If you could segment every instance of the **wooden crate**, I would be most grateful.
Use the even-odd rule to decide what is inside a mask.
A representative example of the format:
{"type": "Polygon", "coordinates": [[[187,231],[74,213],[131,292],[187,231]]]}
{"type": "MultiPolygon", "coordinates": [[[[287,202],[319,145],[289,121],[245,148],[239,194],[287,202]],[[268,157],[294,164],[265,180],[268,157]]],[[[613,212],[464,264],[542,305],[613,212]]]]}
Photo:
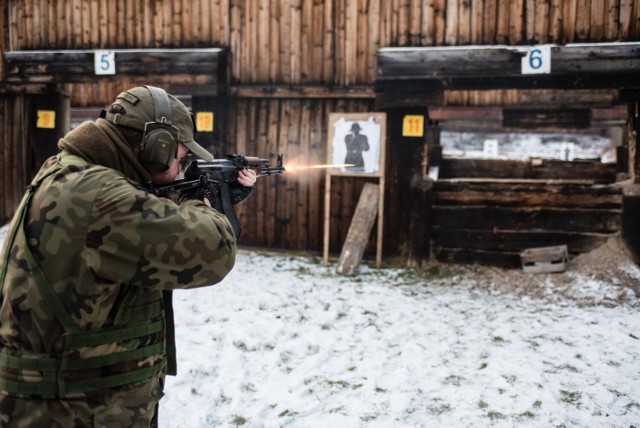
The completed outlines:
{"type": "Polygon", "coordinates": [[[520,253],[523,271],[531,273],[538,273],[561,272],[565,270],[566,264],[568,261],[568,249],[566,245],[560,245],[559,246],[555,246],[532,248],[528,248],[520,253]]]}

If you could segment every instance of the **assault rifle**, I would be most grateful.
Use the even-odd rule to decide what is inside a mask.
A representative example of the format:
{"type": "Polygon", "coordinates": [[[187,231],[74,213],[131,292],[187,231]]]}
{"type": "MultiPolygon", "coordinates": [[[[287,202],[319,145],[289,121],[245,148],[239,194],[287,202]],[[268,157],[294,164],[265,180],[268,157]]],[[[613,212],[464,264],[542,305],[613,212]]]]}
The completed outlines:
{"type": "Polygon", "coordinates": [[[227,155],[226,159],[214,159],[213,161],[195,160],[188,165],[184,173],[184,178],[165,185],[151,187],[151,192],[159,196],[166,196],[176,193],[184,195],[206,194],[213,206],[227,216],[238,239],[240,235],[241,227],[232,205],[247,197],[253,188],[246,188],[237,184],[237,172],[243,169],[252,169],[256,171],[257,178],[276,174],[281,174],[286,170],[283,166],[283,154],[277,154],[276,166],[270,166],[268,160],[254,157],[235,154],[227,155]],[[235,183],[235,187],[229,187],[235,183]]]}

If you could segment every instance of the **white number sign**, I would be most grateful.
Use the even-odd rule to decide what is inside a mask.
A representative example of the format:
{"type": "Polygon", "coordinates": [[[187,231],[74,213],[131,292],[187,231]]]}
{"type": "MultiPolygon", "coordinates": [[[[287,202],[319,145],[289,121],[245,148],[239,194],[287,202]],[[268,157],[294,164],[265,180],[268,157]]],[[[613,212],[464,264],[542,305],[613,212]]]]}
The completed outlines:
{"type": "Polygon", "coordinates": [[[533,46],[526,51],[526,55],[521,59],[521,74],[547,74],[551,72],[551,45],[541,45],[539,46],[533,46]]]}
{"type": "Polygon", "coordinates": [[[115,52],[111,51],[96,51],[94,55],[94,66],[96,75],[112,75],[116,73],[115,60],[115,52]]]}

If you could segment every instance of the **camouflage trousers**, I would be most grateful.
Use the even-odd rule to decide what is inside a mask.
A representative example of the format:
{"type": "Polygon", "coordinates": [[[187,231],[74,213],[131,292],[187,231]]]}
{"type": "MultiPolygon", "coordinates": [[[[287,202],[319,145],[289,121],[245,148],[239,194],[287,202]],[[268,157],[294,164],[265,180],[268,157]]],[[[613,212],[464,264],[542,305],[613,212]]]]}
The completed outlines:
{"type": "Polygon", "coordinates": [[[157,404],[162,395],[161,380],[154,377],[154,380],[138,388],[90,397],[74,399],[27,399],[8,395],[0,390],[0,426],[4,427],[29,428],[55,427],[65,428],[74,427],[78,428],[91,427],[125,428],[134,427],[157,427],[157,404]]]}

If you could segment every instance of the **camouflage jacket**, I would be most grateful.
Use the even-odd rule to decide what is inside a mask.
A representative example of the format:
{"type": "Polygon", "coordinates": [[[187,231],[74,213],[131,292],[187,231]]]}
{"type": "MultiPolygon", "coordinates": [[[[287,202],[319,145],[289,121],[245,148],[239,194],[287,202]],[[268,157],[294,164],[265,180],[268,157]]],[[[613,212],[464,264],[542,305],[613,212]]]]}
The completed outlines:
{"type": "Polygon", "coordinates": [[[149,193],[115,170],[91,164],[81,158],[64,152],[48,160],[32,183],[32,196],[23,221],[18,214],[14,219],[1,256],[0,274],[5,270],[0,311],[0,391],[21,397],[80,398],[148,383],[161,377],[166,365],[165,324],[162,291],[206,286],[221,281],[232,268],[235,261],[236,242],[228,220],[220,213],[195,200],[189,200],[180,205],[149,193]],[[27,385],[26,389],[14,387],[18,384],[27,385]],[[34,263],[29,264],[30,254],[34,263]]]}

